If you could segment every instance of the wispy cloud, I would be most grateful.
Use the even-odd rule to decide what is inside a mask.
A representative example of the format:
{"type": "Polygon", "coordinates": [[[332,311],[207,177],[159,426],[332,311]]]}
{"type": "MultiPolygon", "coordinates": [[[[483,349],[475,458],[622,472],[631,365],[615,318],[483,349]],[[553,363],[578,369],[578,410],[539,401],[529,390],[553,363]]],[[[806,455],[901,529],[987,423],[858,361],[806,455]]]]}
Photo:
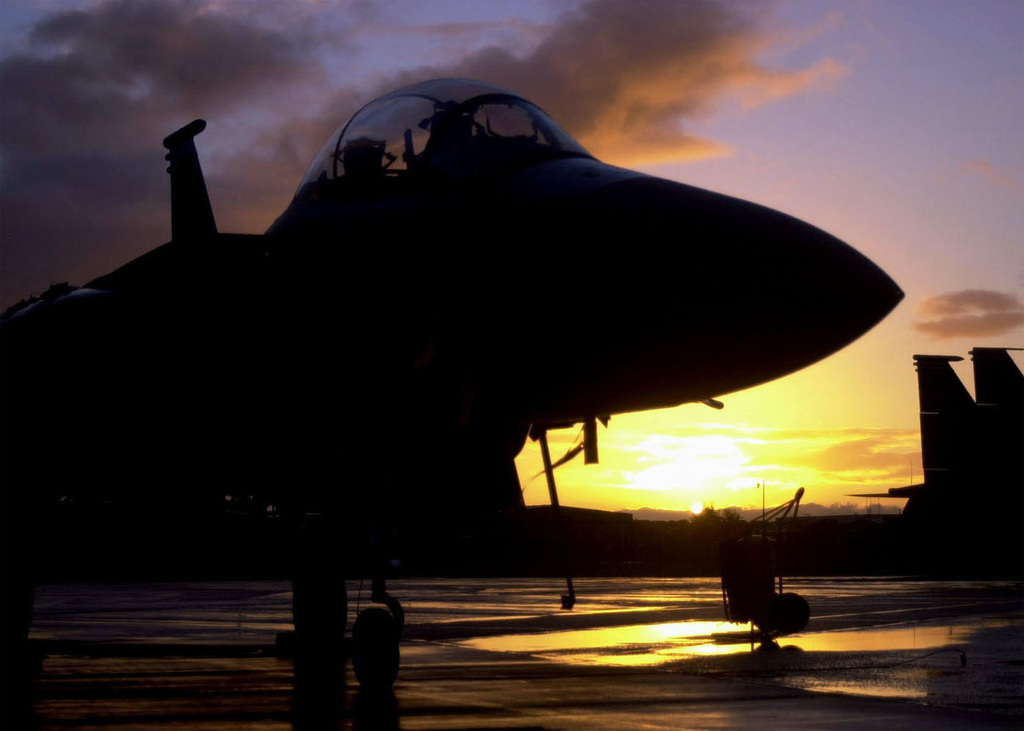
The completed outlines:
{"type": "Polygon", "coordinates": [[[616,0],[592,0],[562,17],[532,53],[521,57],[504,48],[490,47],[453,65],[433,70],[439,74],[491,79],[522,92],[538,102],[597,156],[621,163],[631,163],[688,159],[726,153],[727,148],[716,141],[701,138],[687,131],[686,120],[709,112],[731,94],[750,107],[807,90],[826,87],[843,76],[845,68],[828,58],[799,70],[773,69],[758,60],[760,53],[779,38],[771,39],[759,30],[754,19],[721,2],[620,2],[616,0]]]}
{"type": "Polygon", "coordinates": [[[1024,187],[1015,175],[1009,169],[996,167],[986,158],[964,162],[961,167],[968,172],[989,182],[1016,193],[1024,193],[1024,187]]]}
{"type": "Polygon", "coordinates": [[[977,289],[968,289],[925,298],[916,306],[912,328],[934,339],[946,339],[960,337],[980,337],[1000,335],[1024,325],[1024,304],[1015,294],[977,289]]]}

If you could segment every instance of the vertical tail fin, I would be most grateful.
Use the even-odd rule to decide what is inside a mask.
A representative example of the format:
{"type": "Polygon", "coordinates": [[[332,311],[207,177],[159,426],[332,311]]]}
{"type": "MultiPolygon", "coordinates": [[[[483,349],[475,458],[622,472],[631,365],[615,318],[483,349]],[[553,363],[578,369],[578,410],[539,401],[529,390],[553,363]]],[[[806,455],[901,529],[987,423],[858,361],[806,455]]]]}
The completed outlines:
{"type": "Polygon", "coordinates": [[[969,352],[972,357],[975,379],[975,390],[978,403],[1020,409],[1024,403],[1024,374],[1017,367],[1008,352],[1009,348],[989,348],[977,347],[969,352]]]}
{"type": "Polygon", "coordinates": [[[179,241],[191,238],[215,235],[217,231],[215,220],[193,138],[205,129],[206,121],[199,119],[188,124],[165,138],[162,145],[169,151],[166,157],[170,164],[168,170],[171,180],[172,240],[179,241]]]}
{"type": "Polygon", "coordinates": [[[958,472],[965,452],[964,445],[971,437],[970,423],[975,402],[949,363],[964,360],[958,356],[924,355],[913,355],[918,375],[922,453],[922,458],[926,483],[935,485],[945,482],[952,472],[958,472]]]}
{"type": "Polygon", "coordinates": [[[978,410],[979,459],[982,463],[980,471],[988,483],[990,492],[1006,504],[1008,509],[1022,510],[1024,501],[1024,375],[1011,358],[1006,348],[976,348],[970,351],[973,362],[978,410]]]}

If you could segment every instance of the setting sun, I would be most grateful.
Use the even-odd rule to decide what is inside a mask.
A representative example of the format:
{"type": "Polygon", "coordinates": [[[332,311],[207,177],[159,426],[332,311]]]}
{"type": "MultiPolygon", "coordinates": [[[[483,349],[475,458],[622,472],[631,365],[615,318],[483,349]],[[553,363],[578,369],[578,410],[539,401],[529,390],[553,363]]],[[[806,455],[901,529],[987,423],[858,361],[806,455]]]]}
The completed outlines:
{"type": "MultiPolygon", "coordinates": [[[[910,484],[913,474],[921,475],[919,433],[912,427],[843,427],[837,412],[833,423],[823,422],[811,427],[793,427],[786,420],[790,415],[784,408],[767,413],[758,408],[763,392],[790,391],[784,381],[730,396],[726,413],[718,414],[694,405],[615,417],[606,429],[600,429],[600,464],[586,465],[580,458],[557,468],[558,488],[564,503],[611,510],[633,510],[643,507],[699,513],[696,505],[747,509],[787,502],[799,486],[807,486],[806,504],[856,506],[849,493],[882,492],[895,485],[910,484]],[[767,486],[763,497],[758,484],[767,486]]],[[[531,441],[517,460],[520,474],[527,480],[523,495],[528,504],[546,504],[550,499],[543,479],[529,481],[528,477],[543,472],[538,446],[531,441]]],[[[572,448],[577,430],[567,429],[549,432],[552,454],[560,455],[572,448]]],[[[912,405],[904,409],[911,420],[918,416],[912,405]]]]}
{"type": "Polygon", "coordinates": [[[700,501],[693,503],[690,507],[691,512],[696,515],[703,512],[704,507],[700,501]]]}

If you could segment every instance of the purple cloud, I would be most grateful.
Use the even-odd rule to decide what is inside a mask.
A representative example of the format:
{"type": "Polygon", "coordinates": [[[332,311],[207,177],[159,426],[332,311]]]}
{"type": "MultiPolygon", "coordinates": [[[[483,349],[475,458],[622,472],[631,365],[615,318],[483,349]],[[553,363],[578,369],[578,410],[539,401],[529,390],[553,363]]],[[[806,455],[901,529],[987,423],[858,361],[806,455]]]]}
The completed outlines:
{"type": "Polygon", "coordinates": [[[1024,324],[1024,305],[1015,294],[977,289],[969,289],[925,298],[917,305],[912,328],[934,339],[946,339],[960,337],[984,337],[1004,334],[1024,324]]]}

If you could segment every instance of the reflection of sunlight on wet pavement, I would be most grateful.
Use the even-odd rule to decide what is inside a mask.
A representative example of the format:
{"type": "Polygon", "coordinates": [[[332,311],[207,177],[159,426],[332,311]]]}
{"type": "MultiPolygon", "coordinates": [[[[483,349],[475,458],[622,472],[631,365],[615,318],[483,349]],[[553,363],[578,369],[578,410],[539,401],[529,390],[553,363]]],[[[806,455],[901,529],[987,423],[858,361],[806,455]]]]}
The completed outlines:
{"type": "Polygon", "coordinates": [[[1012,640],[1024,633],[1024,624],[1019,617],[1003,616],[930,623],[915,622],[868,628],[809,632],[780,638],[778,652],[754,652],[748,626],[709,621],[688,621],[474,638],[454,643],[462,647],[497,652],[525,654],[571,665],[656,667],[678,673],[698,675],[740,675],[754,681],[815,692],[957,704],[967,707],[1019,706],[1021,694],[1020,673],[1005,668],[1007,646],[993,645],[989,636],[1012,640]],[[961,667],[961,656],[972,658],[961,667]]]}
{"type": "Polygon", "coordinates": [[[750,626],[710,621],[690,621],[600,628],[531,634],[524,634],[474,638],[457,643],[462,646],[484,650],[522,653],[554,658],[564,662],[612,665],[657,665],[677,659],[680,654],[700,655],[749,651],[750,642],[719,644],[714,636],[742,634],[746,639],[750,626]]]}
{"type": "Polygon", "coordinates": [[[930,703],[949,703],[967,707],[996,707],[1008,704],[1018,709],[1024,685],[1019,672],[1008,666],[1006,655],[1013,656],[1024,628],[1020,618],[1003,617],[945,624],[902,626],[867,630],[828,632],[792,638],[793,644],[804,649],[812,660],[807,667],[788,672],[780,682],[790,687],[813,691],[886,698],[925,699],[930,703]],[[816,657],[825,658],[831,662],[813,662],[816,657]]]}
{"type": "Polygon", "coordinates": [[[794,645],[805,651],[861,652],[866,651],[920,650],[936,648],[965,641],[982,626],[991,626],[992,622],[937,626],[915,625],[856,630],[801,634],[779,640],[781,646],[794,645]]]}
{"type": "MultiPolygon", "coordinates": [[[[527,654],[573,664],[616,666],[658,666],[698,657],[750,653],[753,647],[750,641],[749,626],[709,621],[690,621],[526,634],[520,634],[473,638],[454,643],[460,646],[480,650],[527,654]]],[[[922,651],[945,647],[968,641],[973,634],[983,627],[1008,626],[1007,620],[989,620],[980,622],[932,626],[915,624],[868,629],[807,633],[780,638],[779,646],[783,650],[811,653],[849,653],[922,651]]],[[[801,687],[825,689],[821,678],[815,682],[801,683],[801,687]]],[[[873,695],[869,686],[861,692],[873,695]]],[[[907,691],[916,696],[919,691],[907,691]]]]}
{"type": "MultiPolygon", "coordinates": [[[[781,652],[752,652],[748,625],[725,624],[722,619],[721,586],[718,579],[579,579],[576,584],[581,599],[572,613],[558,609],[558,592],[565,586],[557,579],[405,579],[389,584],[407,605],[406,642],[402,650],[405,701],[412,704],[418,682],[436,672],[447,683],[453,668],[461,668],[473,693],[511,692],[493,674],[519,678],[532,672],[596,684],[636,683],[658,696],[664,688],[707,689],[709,681],[740,679],[736,694],[812,691],[821,695],[897,698],[944,707],[1023,715],[1024,599],[1020,584],[993,582],[922,582],[876,579],[802,579],[788,584],[812,602],[811,631],[780,638],[781,652]],[[954,646],[966,652],[967,666],[962,668],[954,646]]],[[[179,665],[235,674],[240,667],[260,668],[259,683],[281,681],[287,663],[273,656],[277,632],[290,629],[290,590],[284,581],[49,585],[39,588],[32,637],[51,643],[49,692],[60,693],[69,678],[78,679],[83,668],[119,668],[157,675],[164,684],[179,665]],[[177,660],[159,657],[163,645],[171,654],[210,644],[223,646],[225,655],[177,660]],[[111,652],[124,654],[99,665],[90,654],[111,652]]],[[[369,599],[367,586],[349,582],[349,623],[369,599]]],[[[101,682],[119,692],[120,679],[101,682]]],[[[434,709],[435,698],[424,699],[434,709]]]]}

